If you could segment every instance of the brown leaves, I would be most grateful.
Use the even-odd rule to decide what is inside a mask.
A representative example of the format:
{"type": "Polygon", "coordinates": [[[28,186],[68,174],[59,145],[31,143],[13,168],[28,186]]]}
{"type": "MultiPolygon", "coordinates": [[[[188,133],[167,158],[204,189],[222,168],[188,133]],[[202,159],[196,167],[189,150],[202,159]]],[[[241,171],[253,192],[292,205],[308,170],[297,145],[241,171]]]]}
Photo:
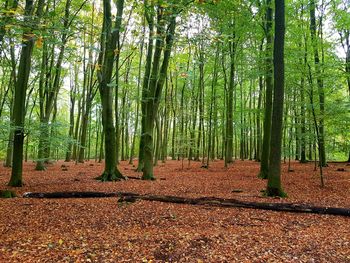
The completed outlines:
{"type": "MultiPolygon", "coordinates": [[[[339,217],[274,212],[255,210],[206,207],[143,201],[118,205],[117,198],[67,199],[38,200],[34,199],[15,198],[13,199],[0,199],[0,262],[36,262],[40,261],[57,262],[264,262],[344,262],[350,261],[350,232],[348,219],[339,217]]],[[[287,173],[287,166],[283,166],[283,183],[289,199],[267,199],[261,195],[260,190],[265,188],[266,182],[257,178],[259,163],[249,161],[237,161],[227,169],[223,168],[223,161],[214,161],[207,170],[200,168],[201,163],[193,162],[182,169],[181,162],[169,161],[155,168],[155,176],[167,179],[148,182],[133,180],[110,183],[102,183],[92,179],[102,172],[104,165],[94,162],[76,165],[70,164],[68,171],[61,171],[62,162],[57,163],[44,172],[34,171],[34,163],[24,163],[24,188],[14,189],[20,196],[23,192],[84,191],[100,191],[105,192],[120,191],[193,197],[212,196],[226,198],[235,198],[248,201],[291,202],[303,202],[317,205],[350,206],[348,191],[350,184],[350,173],[346,171],[340,173],[336,171],[343,164],[331,164],[325,169],[326,189],[320,189],[318,174],[314,172],[312,164],[291,163],[295,173],[287,173]],[[234,188],[242,190],[233,192],[234,188]]],[[[10,174],[10,169],[0,167],[0,188],[5,190],[10,174]]],[[[127,176],[140,176],[126,162],[122,162],[121,169],[127,176]]]]}
{"type": "Polygon", "coordinates": [[[41,36],[37,38],[35,44],[37,48],[42,48],[43,44],[43,39],[41,36]]]}

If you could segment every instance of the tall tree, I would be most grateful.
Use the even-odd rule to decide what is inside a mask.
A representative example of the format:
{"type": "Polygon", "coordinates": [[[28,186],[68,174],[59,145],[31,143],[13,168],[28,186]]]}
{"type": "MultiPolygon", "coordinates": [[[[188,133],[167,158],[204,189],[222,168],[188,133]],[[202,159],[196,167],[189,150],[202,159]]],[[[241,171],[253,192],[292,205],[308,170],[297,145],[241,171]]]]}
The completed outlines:
{"type": "Polygon", "coordinates": [[[39,0],[37,4],[35,15],[34,14],[35,5],[33,0],[26,0],[26,2],[24,14],[27,26],[24,30],[22,38],[22,47],[18,69],[17,79],[15,87],[14,104],[13,112],[15,129],[14,130],[13,155],[14,157],[12,163],[12,170],[9,185],[12,186],[18,187],[22,186],[22,177],[23,155],[23,145],[25,133],[24,129],[25,111],[26,93],[30,73],[32,52],[36,38],[35,34],[33,34],[33,30],[37,25],[41,16],[45,2],[44,0],[39,0]]]}
{"type": "Polygon", "coordinates": [[[102,121],[104,133],[105,166],[103,174],[97,178],[103,181],[113,181],[122,179],[126,179],[120,172],[117,167],[116,148],[116,134],[113,115],[113,83],[111,82],[112,78],[114,59],[119,50],[116,50],[117,46],[117,41],[119,37],[124,4],[124,0],[117,0],[117,14],[114,28],[112,28],[112,22],[111,5],[110,0],[103,0],[103,26],[101,36],[101,51],[99,57],[99,62],[100,68],[98,72],[99,89],[100,93],[102,108],[102,121]]]}
{"type": "Polygon", "coordinates": [[[271,0],[266,0],[265,7],[266,13],[265,17],[264,29],[266,38],[265,65],[265,85],[266,89],[265,96],[265,108],[263,130],[263,137],[261,158],[260,171],[259,177],[267,180],[269,169],[270,144],[271,138],[271,120],[272,116],[273,82],[273,73],[272,50],[272,42],[273,38],[272,29],[272,22],[273,11],[271,6],[272,2],[271,0]]]}
{"type": "Polygon", "coordinates": [[[234,98],[233,97],[234,93],[235,81],[235,61],[237,42],[235,28],[235,22],[234,17],[231,23],[232,31],[229,38],[228,43],[230,62],[229,78],[227,92],[227,97],[226,95],[227,100],[226,104],[227,106],[226,121],[226,145],[225,150],[226,148],[225,157],[225,165],[233,162],[233,132],[234,134],[233,127],[233,102],[234,98]]]}
{"type": "Polygon", "coordinates": [[[147,0],[145,0],[145,16],[149,27],[150,35],[147,53],[145,69],[145,74],[142,95],[142,129],[140,148],[140,157],[139,162],[144,162],[141,165],[143,172],[142,179],[147,180],[154,180],[155,178],[153,172],[153,137],[154,123],[157,116],[158,107],[160,102],[162,91],[165,81],[173,43],[173,39],[175,32],[176,21],[175,4],[166,7],[160,3],[157,4],[151,3],[147,0]],[[155,26],[157,39],[156,37],[153,55],[152,57],[153,46],[152,42],[154,37],[153,32],[155,26]]]}
{"type": "Polygon", "coordinates": [[[271,149],[269,161],[269,167],[267,187],[266,192],[268,196],[284,196],[285,194],[282,189],[281,182],[281,148],[282,138],[283,116],[284,90],[284,49],[285,27],[285,4],[284,0],[275,0],[275,30],[273,54],[274,83],[273,106],[272,118],[271,135],[271,143],[270,147],[271,149]]]}
{"type": "Polygon", "coordinates": [[[324,82],[322,74],[321,65],[318,48],[319,46],[318,41],[317,30],[315,10],[315,0],[310,0],[309,7],[310,5],[310,28],[311,38],[314,55],[314,60],[316,75],[316,80],[318,89],[319,97],[320,116],[319,117],[319,140],[320,154],[319,158],[322,166],[326,166],[326,161],[325,140],[324,123],[325,105],[324,82]]]}
{"type": "Polygon", "coordinates": [[[71,23],[70,18],[70,12],[71,0],[66,0],[64,12],[65,12],[61,40],[58,57],[55,63],[54,62],[55,45],[52,46],[52,54],[51,65],[49,69],[47,68],[48,60],[48,47],[45,42],[42,57],[42,63],[40,76],[39,93],[41,135],[39,139],[38,154],[38,158],[35,170],[45,170],[44,161],[48,161],[49,155],[50,155],[49,124],[50,117],[57,99],[57,95],[61,85],[61,78],[62,66],[66,44],[69,38],[68,29],[71,23]],[[50,72],[54,72],[52,76],[50,72]],[[52,77],[53,80],[51,84],[52,77]]]}

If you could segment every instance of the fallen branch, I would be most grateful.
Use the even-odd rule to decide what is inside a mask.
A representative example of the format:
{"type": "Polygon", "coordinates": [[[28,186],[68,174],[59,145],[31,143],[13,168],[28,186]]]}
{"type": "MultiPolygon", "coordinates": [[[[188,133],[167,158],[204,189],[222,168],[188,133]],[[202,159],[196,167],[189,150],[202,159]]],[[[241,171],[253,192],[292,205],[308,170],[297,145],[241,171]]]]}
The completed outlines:
{"type": "Polygon", "coordinates": [[[116,193],[110,192],[112,193],[102,192],[60,192],[44,193],[32,192],[28,192],[23,194],[24,199],[25,198],[56,198],[98,198],[113,197],[117,197],[120,196],[116,193]]]}
{"type": "Polygon", "coordinates": [[[221,207],[232,207],[278,211],[301,213],[326,214],[333,215],[350,216],[350,209],[346,208],[328,207],[314,206],[305,204],[289,203],[267,203],[243,201],[235,199],[229,199],[212,197],[190,198],[171,196],[149,195],[143,195],[135,193],[121,192],[109,192],[111,193],[103,192],[54,192],[52,193],[25,193],[22,197],[29,198],[91,198],[114,197],[119,197],[118,202],[134,202],[138,200],[154,201],[171,203],[195,205],[205,205],[221,207]]]}
{"type": "MultiPolygon", "coordinates": [[[[127,179],[138,180],[142,180],[142,177],[127,176],[127,179]]],[[[167,180],[164,178],[159,178],[159,180],[167,180]]]]}

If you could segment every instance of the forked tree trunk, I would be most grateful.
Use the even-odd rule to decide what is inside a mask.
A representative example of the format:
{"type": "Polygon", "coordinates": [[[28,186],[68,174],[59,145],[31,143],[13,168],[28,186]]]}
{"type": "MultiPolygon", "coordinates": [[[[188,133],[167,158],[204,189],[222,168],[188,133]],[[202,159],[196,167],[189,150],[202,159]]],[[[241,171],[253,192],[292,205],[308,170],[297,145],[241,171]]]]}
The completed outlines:
{"type": "MultiPolygon", "coordinates": [[[[50,155],[50,150],[49,127],[48,127],[51,114],[52,113],[61,83],[61,76],[62,66],[66,44],[68,40],[68,35],[67,31],[70,25],[70,10],[71,0],[66,0],[65,8],[65,12],[63,26],[64,29],[61,38],[61,43],[57,60],[53,67],[53,57],[52,59],[52,63],[50,66],[50,70],[47,71],[48,75],[45,78],[49,78],[52,70],[54,72],[53,83],[51,87],[51,82],[49,86],[47,86],[47,81],[45,84],[45,90],[41,82],[40,91],[40,114],[41,118],[40,122],[40,134],[38,150],[38,159],[37,164],[35,168],[37,170],[45,170],[46,168],[43,161],[48,162],[50,155]]],[[[43,59],[42,66],[44,70],[46,61],[43,59]]],[[[55,51],[53,46],[52,51],[52,57],[55,51]]],[[[45,50],[43,52],[43,57],[44,57],[48,54],[44,54],[45,50]]]]}
{"type": "MultiPolygon", "coordinates": [[[[153,171],[153,132],[155,119],[157,116],[158,107],[160,102],[162,91],[165,81],[172,48],[174,34],[175,32],[176,20],[175,16],[171,17],[166,34],[165,42],[163,39],[165,32],[163,17],[163,8],[158,5],[157,16],[157,35],[159,36],[156,42],[155,50],[153,58],[152,69],[147,92],[144,94],[145,105],[143,113],[145,120],[144,126],[145,126],[144,132],[141,137],[144,141],[144,166],[142,179],[147,180],[153,180],[155,179],[153,171]],[[164,50],[163,61],[160,67],[160,59],[163,49],[164,50]]],[[[153,20],[153,18],[148,17],[147,21],[153,20]]]]}
{"type": "Polygon", "coordinates": [[[117,15],[115,28],[112,32],[111,5],[110,0],[104,0],[103,3],[104,16],[103,23],[103,29],[101,35],[101,45],[102,51],[99,57],[99,63],[103,67],[98,71],[100,98],[101,96],[102,112],[102,120],[104,135],[105,157],[105,165],[103,174],[96,179],[103,181],[113,181],[123,179],[125,178],[120,172],[117,167],[116,148],[116,140],[113,113],[113,86],[111,82],[113,69],[115,51],[120,30],[122,15],[123,14],[124,0],[117,0],[117,15]]]}

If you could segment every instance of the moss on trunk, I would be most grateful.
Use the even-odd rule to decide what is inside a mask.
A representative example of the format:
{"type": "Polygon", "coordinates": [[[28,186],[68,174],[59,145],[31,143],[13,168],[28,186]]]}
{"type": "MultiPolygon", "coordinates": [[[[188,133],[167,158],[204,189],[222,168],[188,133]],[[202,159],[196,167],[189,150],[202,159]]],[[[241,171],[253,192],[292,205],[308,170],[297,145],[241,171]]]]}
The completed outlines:
{"type": "Polygon", "coordinates": [[[1,190],[0,193],[0,198],[12,198],[16,197],[16,193],[14,191],[10,190],[1,190]]]}
{"type": "Polygon", "coordinates": [[[103,174],[95,178],[97,180],[99,180],[103,182],[112,181],[117,181],[126,180],[127,178],[127,177],[122,175],[120,171],[117,169],[116,168],[114,172],[108,172],[104,171],[103,174]]]}

